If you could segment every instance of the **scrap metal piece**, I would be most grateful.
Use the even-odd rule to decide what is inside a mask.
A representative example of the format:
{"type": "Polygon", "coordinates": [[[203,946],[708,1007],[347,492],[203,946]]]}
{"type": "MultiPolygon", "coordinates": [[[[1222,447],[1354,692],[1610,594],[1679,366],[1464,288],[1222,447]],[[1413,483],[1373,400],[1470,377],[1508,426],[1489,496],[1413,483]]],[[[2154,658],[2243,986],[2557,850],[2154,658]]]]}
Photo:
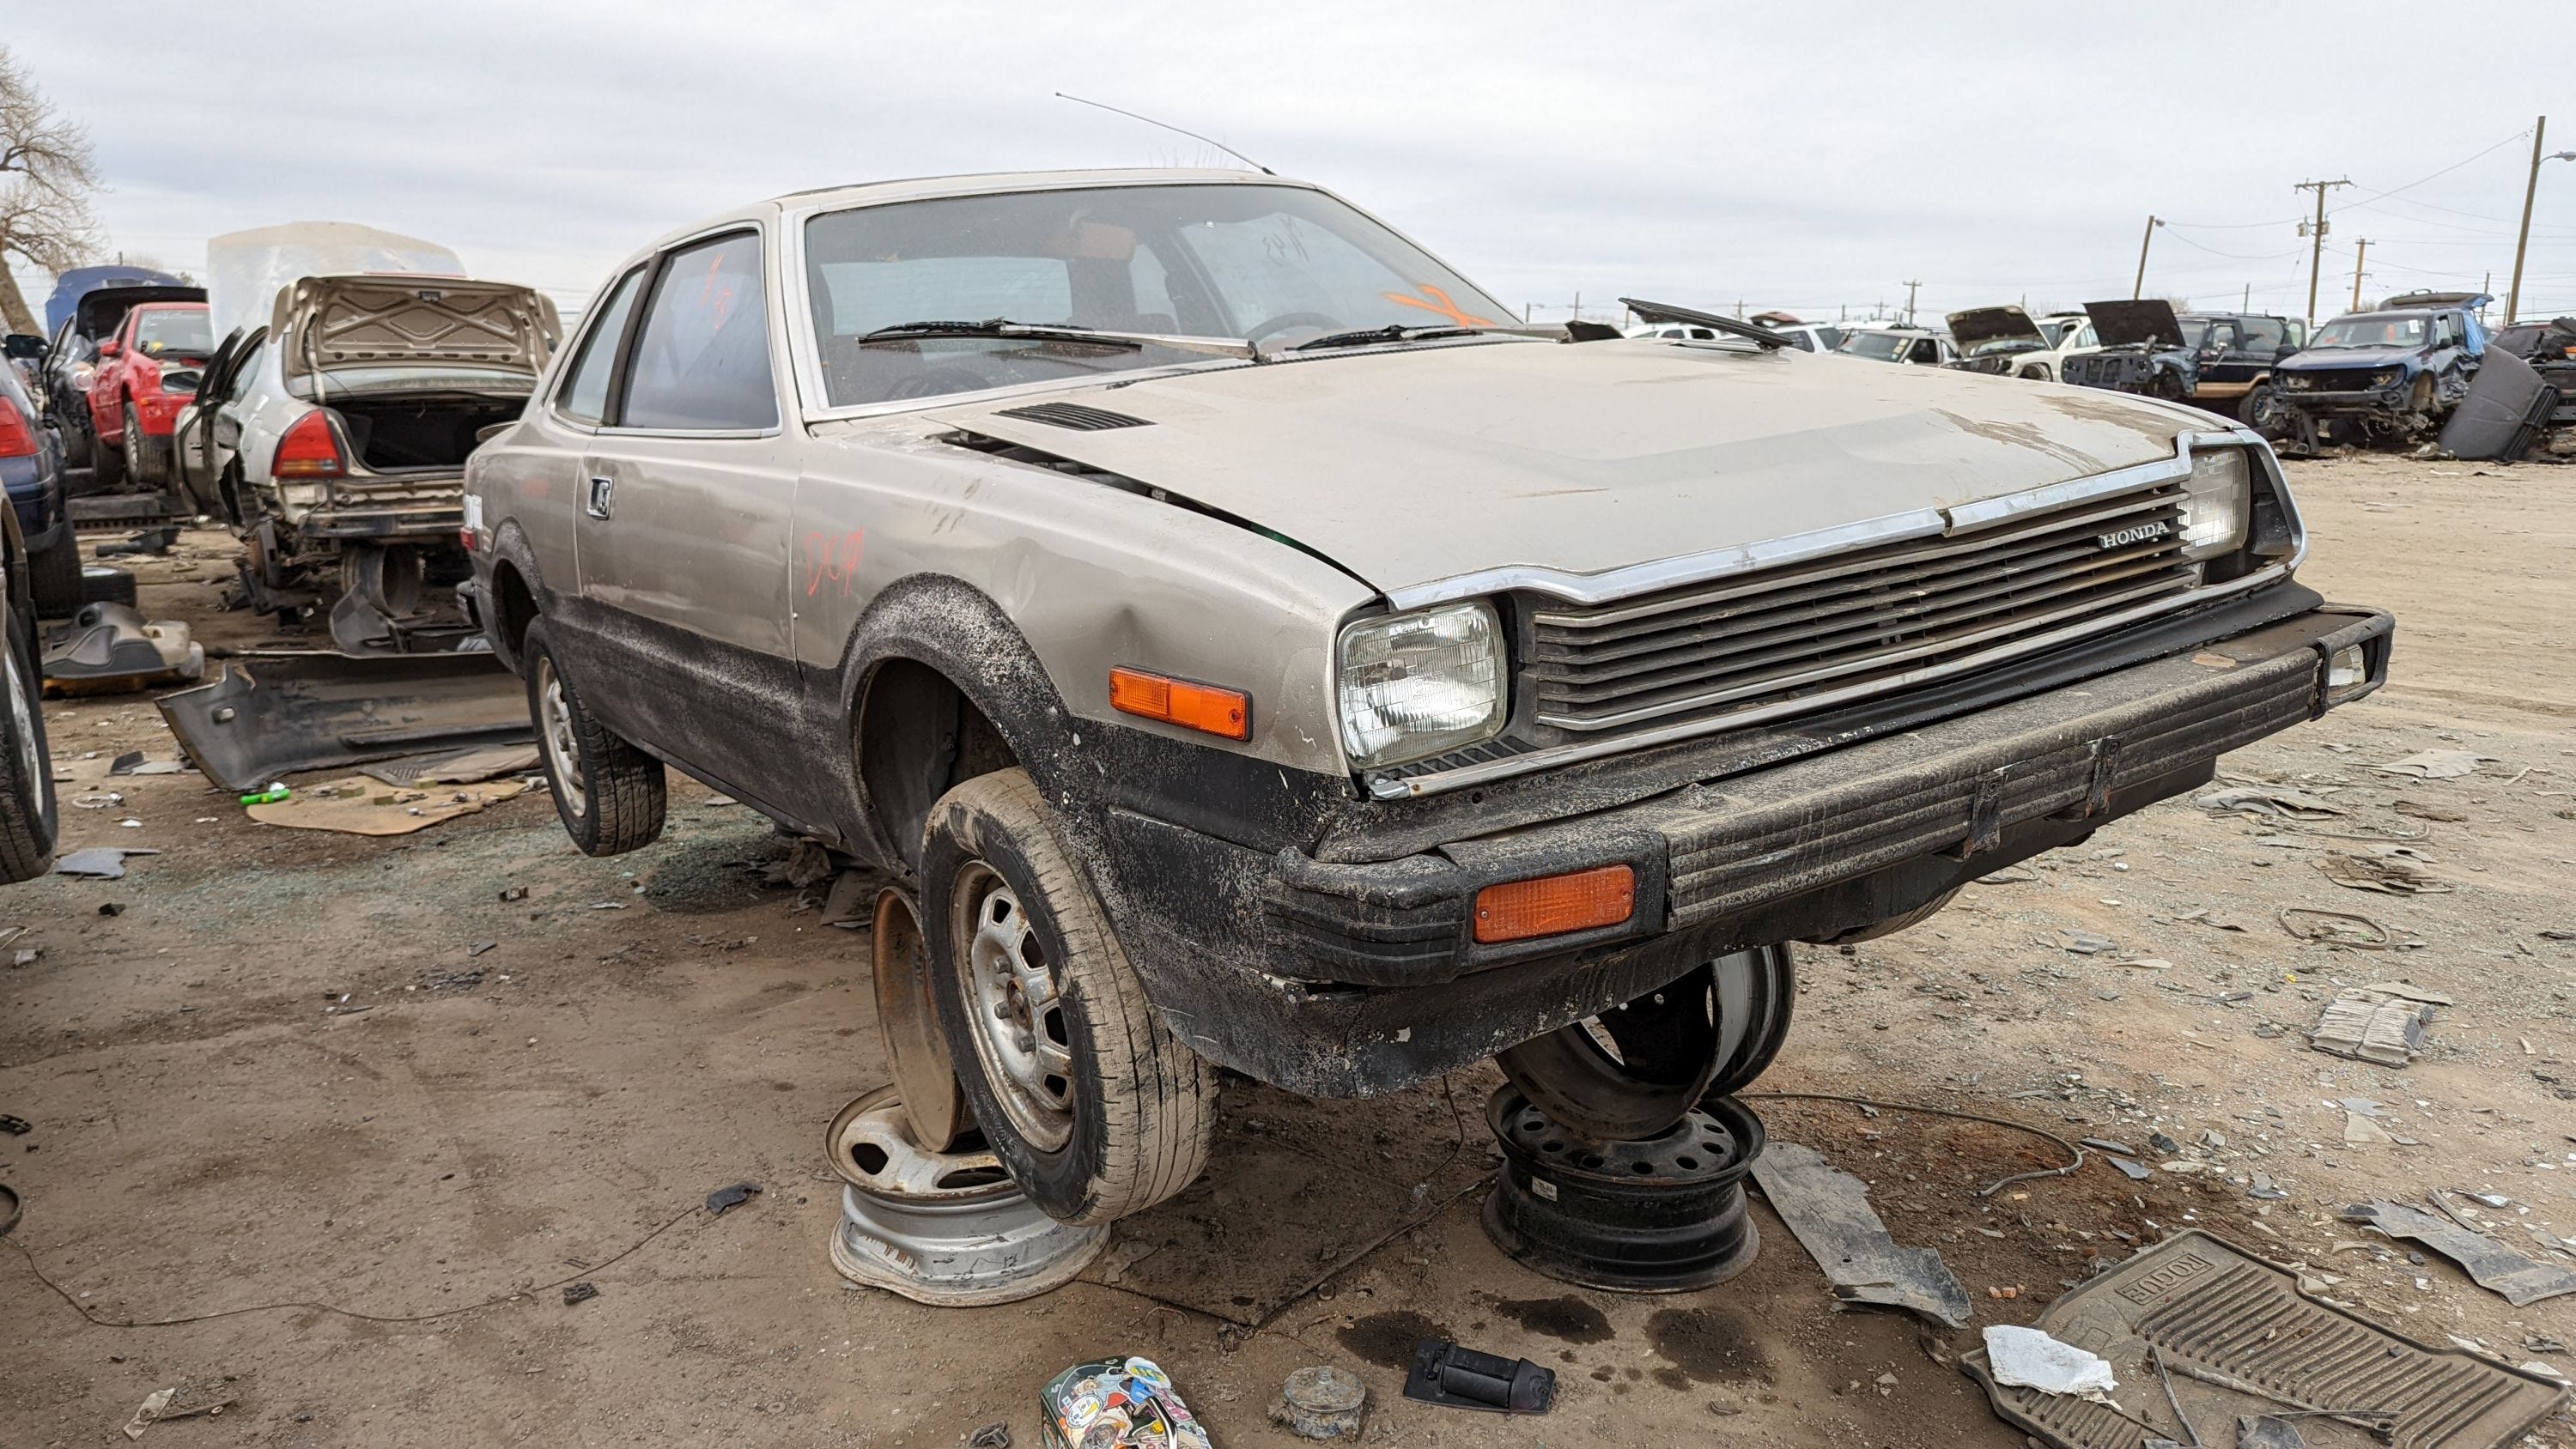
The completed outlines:
{"type": "Polygon", "coordinates": [[[128,856],[157,855],[159,851],[146,848],[91,847],[67,853],[56,861],[54,871],[60,875],[110,880],[121,879],[125,874],[123,859],[128,856]]]}
{"type": "Polygon", "coordinates": [[[2559,405],[2558,391],[2524,359],[2502,349],[2489,348],[2466,393],[2442,428],[2437,442],[2441,450],[2462,461],[2493,460],[2509,462],[2521,460],[2539,439],[2559,405]]]}
{"type": "Polygon", "coordinates": [[[1298,1438],[1323,1441],[1344,1440],[1356,1442],[1362,1434],[1366,1389],[1362,1381],[1350,1372],[1330,1365],[1303,1367],[1290,1373],[1278,1398],[1270,1405],[1269,1418],[1298,1438]]]}
{"type": "Polygon", "coordinates": [[[189,757],[216,785],[233,792],[253,791],[294,772],[347,767],[442,749],[534,744],[535,738],[521,684],[488,652],[363,658],[311,651],[238,655],[214,682],[160,699],[162,716],[189,757]]]}
{"type": "Polygon", "coordinates": [[[127,691],[167,682],[192,682],[204,676],[204,648],[194,642],[185,623],[150,621],[128,604],[97,602],[83,605],[68,623],[50,631],[41,659],[47,689],[56,695],[127,691]]]}
{"type": "MultiPolygon", "coordinates": [[[[909,1121],[910,1141],[930,1153],[946,1153],[974,1124],[939,1021],[917,908],[909,891],[889,885],[876,894],[873,913],[872,974],[877,1019],[895,1091],[909,1121]]],[[[862,873],[851,870],[834,883],[835,899],[854,877],[865,883],[862,873]]],[[[836,1122],[833,1148],[837,1161],[844,1157],[836,1122]]]]}
{"type": "Polygon", "coordinates": [[[1060,1224],[1032,1204],[980,1140],[959,1143],[956,1151],[932,1152],[916,1139],[904,1104],[891,1086],[854,1099],[836,1118],[831,1135],[831,1165],[844,1180],[842,1219],[830,1243],[831,1262],[845,1278],[933,1306],[973,1307],[1015,1302],[1050,1291],[1082,1274],[1109,1244],[1109,1228],[1060,1224]]]}
{"type": "Polygon", "coordinates": [[[1553,1402],[1555,1373],[1526,1359],[1512,1360],[1466,1348],[1448,1340],[1423,1340],[1416,1345],[1403,1392],[1407,1399],[1436,1405],[1513,1414],[1544,1414],[1553,1402]]]}
{"type": "Polygon", "coordinates": [[[2306,1442],[2296,1425],[2286,1419],[2270,1415],[2239,1416],[2237,1423],[2237,1449],[2306,1449],[2306,1442]]]}
{"type": "Polygon", "coordinates": [[[2554,1413],[2568,1398],[2562,1387],[2460,1348],[2433,1349],[2300,1292],[2296,1274],[2203,1232],[2189,1230],[2110,1268],[2050,1303],[2034,1325],[2054,1337],[2102,1355],[2122,1382],[2153,1377],[2160,1357],[2174,1379],[2176,1415],[2136,1396],[2124,1407],[1998,1385],[1982,1349],[1963,1356],[1961,1368],[1985,1387],[1997,1415],[2054,1449],[2139,1449],[2156,1438],[2187,1442],[2190,1423],[2214,1425],[2260,1414],[2295,1420],[2317,1448],[2390,1444],[2412,1449],[2502,1449],[2554,1413]]]}
{"type": "Polygon", "coordinates": [[[2536,1262],[2508,1249],[2493,1238],[2412,1207],[2383,1200],[2346,1207],[2338,1216],[2342,1221],[2374,1227],[2390,1237],[2415,1240],[2455,1261],[2478,1284],[2502,1295],[2515,1307],[2576,1291],[2576,1273],[2556,1265],[2536,1262]]]}
{"type": "Polygon", "coordinates": [[[1965,1325],[1971,1312],[1970,1296],[1935,1249],[1900,1247],[1868,1204],[1866,1183],[1829,1165],[1814,1149],[1799,1144],[1774,1142],[1753,1164],[1752,1172],[1767,1200],[1830,1280],[1835,1298],[1905,1309],[1953,1328],[1965,1325]]]}

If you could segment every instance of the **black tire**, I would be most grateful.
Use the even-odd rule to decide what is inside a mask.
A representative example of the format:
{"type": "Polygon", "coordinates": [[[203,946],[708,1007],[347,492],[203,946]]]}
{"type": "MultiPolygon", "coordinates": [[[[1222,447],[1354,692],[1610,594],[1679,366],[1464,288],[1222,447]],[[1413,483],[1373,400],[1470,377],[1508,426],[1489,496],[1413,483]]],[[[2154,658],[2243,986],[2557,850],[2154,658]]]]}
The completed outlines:
{"type": "Polygon", "coordinates": [[[93,466],[94,443],[87,429],[60,422],[54,426],[60,443],[65,468],[88,468],[93,466]]]}
{"type": "Polygon", "coordinates": [[[70,617],[85,602],[83,570],[77,538],[67,528],[63,538],[52,546],[29,556],[29,576],[35,614],[42,619],[70,617]]]}
{"type": "Polygon", "coordinates": [[[1041,1210],[1062,1221],[1096,1226],[1139,1212],[1184,1190],[1203,1171],[1213,1144],[1218,1086],[1213,1068],[1178,1039],[1157,1015],[1083,874],[1064,851],[1048,805],[1024,769],[1014,768],[966,780],[935,802],[926,825],[921,876],[923,928],[943,1031],[976,1122],[1011,1176],[1041,1210]],[[989,927],[1013,940],[1010,974],[1043,977],[1044,1004],[1017,987],[987,989],[978,982],[978,933],[989,927]],[[1011,1084],[1001,1040],[1015,1028],[1027,1071],[1044,1074],[1036,1086],[1011,1084]],[[976,1004],[1002,994],[1028,1014],[1015,1021],[976,1004]]]}
{"type": "Polygon", "coordinates": [[[0,691],[7,695],[5,706],[0,706],[0,882],[15,883],[31,879],[49,870],[58,827],[56,799],[41,711],[42,677],[30,623],[11,608],[7,622],[5,671],[0,671],[0,691]]]}
{"type": "Polygon", "coordinates": [[[129,401],[123,407],[123,433],[128,470],[137,484],[147,488],[158,488],[166,482],[169,472],[166,449],[144,434],[135,406],[129,401]]]}
{"type": "Polygon", "coordinates": [[[104,491],[121,485],[125,480],[127,472],[127,458],[118,446],[109,444],[105,439],[93,437],[92,442],[93,483],[97,490],[104,491]]]}
{"type": "Polygon", "coordinates": [[[653,844],[663,832],[667,805],[667,774],[663,763],[607,728],[587,712],[552,652],[542,620],[530,626],[523,648],[530,714],[538,732],[541,758],[559,817],[568,835],[586,855],[609,857],[653,844]]]}
{"type": "Polygon", "coordinates": [[[2258,383],[2247,392],[2238,408],[2238,419],[2246,426],[2273,438],[2279,437],[2283,425],[2282,408],[2277,391],[2269,381],[2258,383]]]}
{"type": "Polygon", "coordinates": [[[79,567],[80,603],[111,603],[134,605],[137,601],[135,576],[126,570],[108,565],[92,563],[79,567]]]}

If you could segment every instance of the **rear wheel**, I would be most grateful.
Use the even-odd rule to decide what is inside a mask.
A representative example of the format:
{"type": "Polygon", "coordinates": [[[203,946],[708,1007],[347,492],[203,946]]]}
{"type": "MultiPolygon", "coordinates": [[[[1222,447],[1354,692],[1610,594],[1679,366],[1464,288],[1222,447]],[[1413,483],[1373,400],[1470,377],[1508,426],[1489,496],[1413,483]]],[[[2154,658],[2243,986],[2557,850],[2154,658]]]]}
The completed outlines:
{"type": "Polygon", "coordinates": [[[41,674],[35,658],[31,622],[9,611],[0,683],[7,696],[0,708],[0,880],[11,883],[29,880],[49,868],[56,835],[56,802],[40,707],[41,674]]]}
{"type": "Polygon", "coordinates": [[[1738,1091],[1766,1070],[1786,1039],[1795,998],[1794,963],[1787,945],[1777,945],[1726,955],[1669,985],[1607,1013],[1542,1036],[1498,1054],[1496,1063],[1532,1103],[1565,1129],[1599,1140],[1632,1141],[1654,1137],[1677,1123],[1705,1096],[1738,1091]]]}
{"type": "Polygon", "coordinates": [[[166,481],[168,470],[165,450],[143,431],[135,406],[129,401],[123,408],[123,432],[126,462],[134,480],[145,487],[158,488],[166,481]]]}
{"type": "Polygon", "coordinates": [[[586,711],[551,651],[543,620],[531,625],[524,646],[530,713],[539,734],[541,758],[562,824],[576,845],[587,855],[606,857],[651,845],[662,834],[667,806],[667,777],[663,763],[613,732],[586,711]]]}
{"type": "Polygon", "coordinates": [[[2256,384],[2244,397],[2238,411],[2239,421],[2270,438],[2277,438],[2283,435],[2287,422],[2277,390],[2269,381],[2256,384]]]}
{"type": "Polygon", "coordinates": [[[950,1051],[975,1121],[1015,1181],[1043,1211],[1063,1221],[1092,1226],[1131,1215],[1179,1193],[1203,1171],[1213,1142],[1217,1085],[1211,1067],[1175,1037],[1153,1010],[1100,905],[1059,841],[1050,810],[1025,770],[1014,768],[973,778],[948,791],[931,810],[923,845],[921,904],[933,986],[950,1051]]]}

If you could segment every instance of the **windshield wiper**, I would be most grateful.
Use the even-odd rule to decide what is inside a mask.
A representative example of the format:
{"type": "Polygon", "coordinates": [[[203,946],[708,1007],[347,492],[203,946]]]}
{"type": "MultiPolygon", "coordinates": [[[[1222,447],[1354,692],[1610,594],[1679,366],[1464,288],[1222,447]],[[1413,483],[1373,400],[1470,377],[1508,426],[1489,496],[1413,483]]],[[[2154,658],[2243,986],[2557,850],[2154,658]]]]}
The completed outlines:
{"type": "Polygon", "coordinates": [[[1295,352],[1328,348],[1471,335],[1487,329],[1457,324],[1423,324],[1409,325],[1398,323],[1375,328],[1353,330],[1328,334],[1292,345],[1285,350],[1295,352]]]}
{"type": "Polygon", "coordinates": [[[1031,324],[996,318],[979,321],[945,320],[914,321],[878,328],[856,338],[859,344],[942,336],[1084,341],[1140,349],[1151,346],[1198,353],[1258,360],[1252,344],[1245,340],[1131,332],[1069,325],[1031,324]]]}

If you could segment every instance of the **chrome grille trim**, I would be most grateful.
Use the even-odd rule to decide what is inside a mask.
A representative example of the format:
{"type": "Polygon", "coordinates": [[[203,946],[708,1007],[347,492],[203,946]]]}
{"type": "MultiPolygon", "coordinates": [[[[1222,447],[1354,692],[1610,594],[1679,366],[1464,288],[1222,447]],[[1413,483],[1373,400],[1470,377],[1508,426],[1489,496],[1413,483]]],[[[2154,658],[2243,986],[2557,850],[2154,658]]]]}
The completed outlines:
{"type": "Polygon", "coordinates": [[[1535,648],[1527,673],[1540,725],[1582,733],[1610,731],[1732,704],[1784,702],[1839,679],[1900,671],[1904,666],[2110,614],[2135,603],[2193,590],[2200,571],[2181,556],[2180,484],[2166,483],[2114,498],[2080,503],[1932,541],[1890,543],[1815,566],[1776,569],[1709,588],[1687,588],[1603,611],[1544,611],[1533,616],[1535,648]]]}

